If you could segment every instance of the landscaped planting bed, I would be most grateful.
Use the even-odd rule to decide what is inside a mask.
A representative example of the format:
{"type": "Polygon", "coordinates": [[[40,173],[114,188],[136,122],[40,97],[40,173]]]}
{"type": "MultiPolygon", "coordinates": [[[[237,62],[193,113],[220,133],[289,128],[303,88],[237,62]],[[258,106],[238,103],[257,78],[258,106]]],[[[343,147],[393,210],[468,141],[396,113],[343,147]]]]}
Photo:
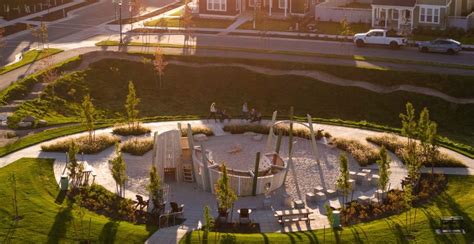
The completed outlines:
{"type": "Polygon", "coordinates": [[[367,166],[375,163],[379,160],[379,156],[377,151],[374,147],[367,145],[355,140],[351,140],[343,138],[332,138],[330,144],[334,144],[338,148],[351,154],[354,159],[358,162],[360,166],[367,166]]]}
{"type": "MultiPolygon", "coordinates": [[[[260,134],[264,134],[268,135],[270,131],[270,125],[252,124],[234,124],[232,125],[224,125],[223,130],[232,134],[242,134],[246,132],[252,132],[260,134]]],[[[293,129],[293,136],[299,137],[307,139],[311,139],[311,134],[309,129],[305,127],[301,126],[297,126],[295,125],[293,129]]],[[[279,124],[274,126],[273,132],[277,135],[281,132],[283,136],[289,136],[290,125],[286,124],[279,124]]],[[[319,140],[324,137],[329,138],[331,137],[330,133],[321,131],[319,130],[315,130],[315,139],[319,140]]]]}
{"type": "Polygon", "coordinates": [[[137,156],[141,156],[150,151],[153,149],[154,142],[152,137],[149,137],[145,138],[133,138],[126,141],[121,145],[121,150],[122,152],[137,156]]]}
{"type": "MultiPolygon", "coordinates": [[[[214,136],[214,134],[211,128],[207,126],[203,125],[199,125],[195,126],[191,126],[192,134],[192,135],[199,134],[204,134],[207,136],[214,136]]],[[[183,127],[181,129],[181,136],[186,137],[188,132],[188,131],[187,127],[184,127],[184,124],[183,127]]]]}
{"type": "MultiPolygon", "coordinates": [[[[399,158],[403,161],[404,157],[404,152],[406,147],[406,143],[402,141],[393,135],[385,135],[381,136],[376,136],[365,138],[369,141],[379,146],[384,146],[388,150],[395,154],[399,158]]],[[[422,164],[426,167],[432,167],[430,166],[439,167],[462,167],[460,168],[466,167],[462,162],[444,153],[439,152],[434,161],[435,162],[431,162],[423,161],[422,164]]]]}
{"type": "Polygon", "coordinates": [[[151,132],[151,130],[150,129],[139,124],[140,125],[127,126],[129,125],[122,125],[114,128],[113,130],[113,134],[124,136],[135,136],[147,134],[151,132]]]}
{"type": "Polygon", "coordinates": [[[62,140],[52,143],[41,146],[42,151],[49,152],[68,152],[71,144],[73,141],[78,147],[80,153],[89,154],[93,154],[98,153],[112,146],[121,140],[118,137],[106,134],[99,134],[101,135],[96,135],[92,142],[90,141],[88,136],[84,136],[77,138],[71,138],[62,140]]]}

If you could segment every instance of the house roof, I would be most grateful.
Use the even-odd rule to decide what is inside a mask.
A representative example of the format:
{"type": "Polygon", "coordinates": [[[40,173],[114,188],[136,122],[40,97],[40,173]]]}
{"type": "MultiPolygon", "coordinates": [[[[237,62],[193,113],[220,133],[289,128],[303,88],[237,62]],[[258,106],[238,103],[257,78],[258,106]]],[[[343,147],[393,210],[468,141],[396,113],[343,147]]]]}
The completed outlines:
{"type": "Polygon", "coordinates": [[[416,0],[373,0],[373,5],[379,5],[396,6],[401,6],[414,7],[416,3],[416,0]]]}

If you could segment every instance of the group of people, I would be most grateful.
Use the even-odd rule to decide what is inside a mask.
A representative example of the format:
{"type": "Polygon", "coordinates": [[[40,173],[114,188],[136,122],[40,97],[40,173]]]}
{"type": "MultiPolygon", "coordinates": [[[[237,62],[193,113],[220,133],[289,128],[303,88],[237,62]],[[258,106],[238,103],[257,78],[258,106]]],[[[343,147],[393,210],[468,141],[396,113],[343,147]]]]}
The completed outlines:
{"type": "MultiPolygon", "coordinates": [[[[219,109],[216,104],[217,103],[213,102],[210,107],[210,112],[208,118],[209,119],[214,119],[216,123],[219,119],[220,122],[224,122],[226,120],[231,121],[231,116],[227,113],[226,109],[219,109]]],[[[245,102],[242,106],[242,113],[241,118],[250,122],[260,122],[262,119],[262,114],[254,108],[253,108],[249,111],[247,103],[245,102]]]]}

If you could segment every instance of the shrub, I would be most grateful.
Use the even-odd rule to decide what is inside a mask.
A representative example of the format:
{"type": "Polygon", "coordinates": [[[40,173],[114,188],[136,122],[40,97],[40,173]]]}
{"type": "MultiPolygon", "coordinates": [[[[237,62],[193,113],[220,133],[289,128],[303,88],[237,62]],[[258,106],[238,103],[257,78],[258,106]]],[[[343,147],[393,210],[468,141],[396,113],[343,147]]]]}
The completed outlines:
{"type": "Polygon", "coordinates": [[[88,136],[84,136],[77,138],[71,138],[63,140],[58,141],[50,144],[42,145],[41,149],[46,152],[67,152],[72,141],[78,146],[80,153],[89,154],[94,154],[102,151],[120,141],[118,137],[105,134],[100,135],[96,136],[94,141],[90,142],[88,136]]]}
{"type": "MultiPolygon", "coordinates": [[[[404,163],[404,153],[406,144],[394,135],[384,135],[380,136],[367,137],[366,140],[375,144],[379,146],[385,146],[385,148],[393,153],[404,163]]],[[[434,167],[460,167],[458,168],[466,167],[462,162],[444,153],[439,152],[434,160],[434,167]]],[[[426,167],[431,167],[433,162],[424,161],[421,163],[426,167]]],[[[422,158],[424,157],[419,156],[422,158]]]]}
{"type": "MultiPolygon", "coordinates": [[[[260,134],[269,134],[270,126],[266,125],[256,124],[236,124],[232,125],[225,125],[223,130],[232,134],[242,134],[246,132],[252,132],[260,134]]],[[[293,128],[293,136],[307,139],[311,139],[310,132],[309,128],[298,126],[293,128]]],[[[287,124],[279,124],[274,127],[274,133],[277,134],[281,131],[284,136],[289,136],[289,132],[290,126],[287,124]]],[[[323,136],[330,139],[331,135],[327,132],[323,132],[322,130],[317,130],[315,133],[315,138],[319,141],[323,136]]]]}
{"type": "MultiPolygon", "coordinates": [[[[196,126],[191,126],[192,134],[192,135],[199,134],[204,134],[207,136],[214,136],[214,134],[211,128],[207,126],[203,125],[200,125],[196,126]]],[[[181,130],[181,136],[186,137],[187,135],[187,127],[182,127],[181,130]]]]}
{"type": "Polygon", "coordinates": [[[152,131],[148,128],[141,125],[131,127],[122,125],[123,126],[116,127],[114,128],[112,133],[116,135],[127,136],[135,136],[147,134],[151,132],[152,131]]]}
{"type": "Polygon", "coordinates": [[[365,145],[358,141],[341,138],[333,138],[330,143],[333,144],[338,148],[351,154],[355,160],[359,163],[360,166],[365,166],[373,164],[378,160],[378,155],[377,150],[373,147],[365,145]]]}
{"type": "Polygon", "coordinates": [[[133,155],[137,156],[141,156],[153,149],[154,141],[153,143],[153,138],[149,137],[145,138],[141,138],[139,139],[135,138],[125,141],[121,146],[121,151],[133,155]]]}
{"type": "Polygon", "coordinates": [[[91,184],[93,185],[81,188],[77,188],[77,190],[70,193],[69,197],[74,200],[74,196],[79,195],[82,197],[82,206],[89,210],[105,216],[109,217],[114,220],[122,220],[132,222],[136,219],[134,218],[135,214],[134,202],[131,200],[126,198],[122,198],[115,194],[109,191],[102,186],[95,184],[91,184]]]}

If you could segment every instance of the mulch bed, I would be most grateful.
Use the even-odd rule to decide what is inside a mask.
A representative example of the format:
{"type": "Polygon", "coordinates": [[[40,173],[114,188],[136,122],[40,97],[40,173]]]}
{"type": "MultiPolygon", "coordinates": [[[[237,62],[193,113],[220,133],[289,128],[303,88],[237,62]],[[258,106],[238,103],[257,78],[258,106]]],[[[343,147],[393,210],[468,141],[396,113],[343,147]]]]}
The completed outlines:
{"type": "MultiPolygon", "coordinates": [[[[28,26],[27,24],[23,23],[16,23],[16,24],[3,27],[3,28],[5,32],[4,32],[3,36],[6,36],[14,34],[22,31],[27,30],[28,26]]],[[[37,27],[34,25],[29,25],[32,27],[37,27]]]]}
{"type": "Polygon", "coordinates": [[[45,21],[47,22],[54,21],[67,17],[67,13],[73,10],[92,4],[97,2],[100,0],[87,0],[87,1],[62,9],[52,12],[48,13],[48,14],[30,19],[30,21],[45,21]]]}

